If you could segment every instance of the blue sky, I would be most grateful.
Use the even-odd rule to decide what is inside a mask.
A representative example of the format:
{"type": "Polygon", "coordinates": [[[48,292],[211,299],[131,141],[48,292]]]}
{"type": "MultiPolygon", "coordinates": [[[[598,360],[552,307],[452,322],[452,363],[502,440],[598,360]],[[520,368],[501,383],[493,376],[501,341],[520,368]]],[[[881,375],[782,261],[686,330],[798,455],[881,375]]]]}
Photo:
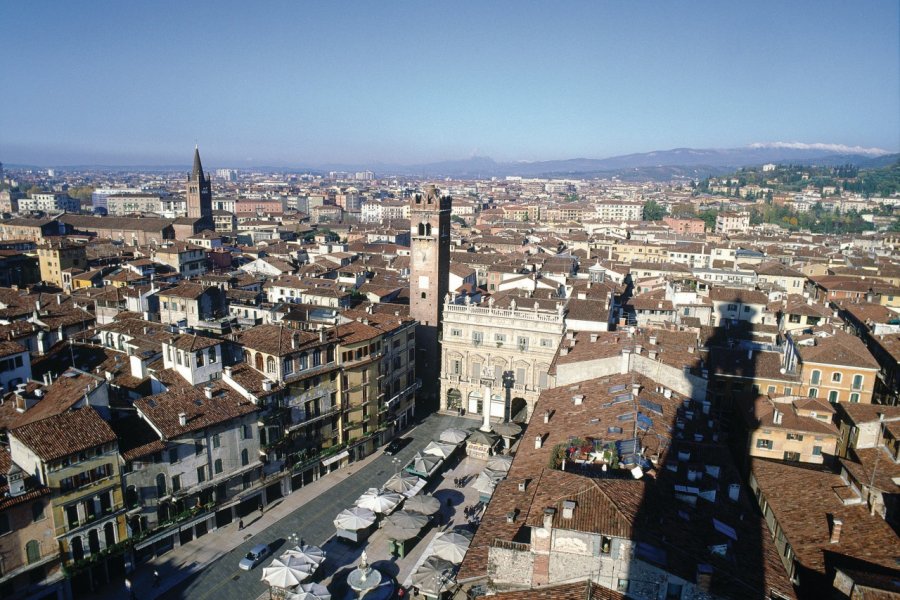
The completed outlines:
{"type": "Polygon", "coordinates": [[[753,2],[594,1],[590,2],[199,2],[70,2],[0,2],[0,22],[5,23],[0,101],[0,162],[48,165],[83,164],[188,164],[194,143],[200,144],[205,166],[417,163],[479,155],[501,160],[538,160],[606,156],[679,147],[713,148],[782,141],[900,149],[900,4],[896,0],[753,2]]]}

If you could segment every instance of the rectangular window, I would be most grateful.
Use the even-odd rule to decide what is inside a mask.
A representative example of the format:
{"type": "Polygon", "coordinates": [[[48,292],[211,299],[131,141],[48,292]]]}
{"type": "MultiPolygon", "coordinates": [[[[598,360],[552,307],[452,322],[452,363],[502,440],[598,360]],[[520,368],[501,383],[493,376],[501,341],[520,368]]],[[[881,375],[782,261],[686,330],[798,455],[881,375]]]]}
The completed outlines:
{"type": "Polygon", "coordinates": [[[478,331],[474,331],[472,334],[472,339],[474,344],[477,346],[481,345],[483,341],[483,333],[478,331]]]}
{"type": "Polygon", "coordinates": [[[773,441],[766,439],[758,439],[756,445],[757,448],[765,449],[770,450],[773,448],[773,441]]]}
{"type": "Polygon", "coordinates": [[[540,342],[540,346],[543,348],[551,348],[553,347],[553,343],[551,339],[545,338],[541,338],[540,342]]]}
{"type": "Polygon", "coordinates": [[[244,424],[242,430],[242,439],[248,440],[253,438],[253,434],[252,425],[248,424],[244,424]]]}
{"type": "Polygon", "coordinates": [[[461,361],[457,360],[452,360],[451,363],[451,374],[456,375],[460,375],[461,371],[461,361]]]}
{"type": "Polygon", "coordinates": [[[863,387],[863,376],[858,374],[854,376],[852,382],[852,389],[857,390],[861,390],[863,387]]]}
{"type": "Polygon", "coordinates": [[[195,455],[198,456],[202,454],[204,448],[203,444],[201,440],[197,440],[196,442],[195,440],[195,455]]]}
{"type": "Polygon", "coordinates": [[[860,394],[855,392],[850,394],[850,398],[849,399],[851,403],[858,403],[860,399],[860,394]]]}
{"type": "Polygon", "coordinates": [[[811,374],[810,383],[812,385],[819,385],[821,377],[821,372],[818,370],[813,370],[811,374]]]}
{"type": "Polygon", "coordinates": [[[181,480],[180,482],[181,475],[180,474],[176,475],[173,475],[171,479],[172,483],[172,494],[177,493],[181,488],[181,480]]]}
{"type": "Polygon", "coordinates": [[[821,456],[822,454],[822,447],[820,446],[813,446],[812,453],[813,456],[821,456]]]}
{"type": "Polygon", "coordinates": [[[221,440],[220,435],[218,433],[213,435],[212,440],[213,444],[213,448],[219,448],[221,444],[221,440]]]}
{"type": "Polygon", "coordinates": [[[202,483],[205,482],[206,478],[206,471],[205,466],[199,466],[201,467],[197,467],[197,477],[198,483],[202,483]]]}
{"type": "Polygon", "coordinates": [[[177,448],[174,448],[169,450],[169,463],[172,464],[176,463],[178,460],[178,452],[177,448]]]}
{"type": "Polygon", "coordinates": [[[802,441],[804,437],[803,434],[799,434],[791,432],[788,432],[786,435],[787,440],[791,440],[802,441]]]}
{"type": "Polygon", "coordinates": [[[525,337],[521,336],[517,338],[517,346],[520,351],[524,351],[527,350],[528,346],[528,341],[529,341],[528,337],[525,337]]]}
{"type": "Polygon", "coordinates": [[[452,337],[461,337],[462,335],[462,331],[461,329],[457,329],[453,329],[452,328],[450,333],[452,337]]]}
{"type": "Polygon", "coordinates": [[[792,395],[792,388],[787,386],[785,386],[784,389],[784,395],[788,396],[792,395]]]}

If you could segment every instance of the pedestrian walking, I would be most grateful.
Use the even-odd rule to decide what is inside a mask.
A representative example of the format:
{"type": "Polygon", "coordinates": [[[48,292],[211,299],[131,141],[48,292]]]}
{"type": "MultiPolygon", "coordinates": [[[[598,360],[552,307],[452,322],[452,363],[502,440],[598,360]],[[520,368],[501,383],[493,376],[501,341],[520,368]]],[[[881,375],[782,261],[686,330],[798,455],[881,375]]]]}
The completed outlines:
{"type": "Polygon", "coordinates": [[[238,524],[239,530],[243,530],[244,526],[244,523],[242,519],[240,519],[238,524]]]}
{"type": "Polygon", "coordinates": [[[132,583],[130,579],[126,577],[124,584],[129,598],[133,600],[135,597],[134,592],[132,588],[132,583]]]}
{"type": "Polygon", "coordinates": [[[158,586],[160,582],[160,576],[158,572],[158,570],[154,569],[153,574],[153,580],[154,578],[153,584],[153,588],[158,587],[158,586]]]}

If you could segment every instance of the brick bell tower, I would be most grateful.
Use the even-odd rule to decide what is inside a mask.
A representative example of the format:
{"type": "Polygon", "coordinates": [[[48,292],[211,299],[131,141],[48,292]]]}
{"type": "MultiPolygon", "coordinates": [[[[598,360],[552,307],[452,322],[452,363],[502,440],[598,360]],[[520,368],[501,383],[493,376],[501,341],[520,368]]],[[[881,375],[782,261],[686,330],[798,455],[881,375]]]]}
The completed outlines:
{"type": "Polygon", "coordinates": [[[410,263],[410,316],[418,321],[416,332],[416,373],[422,384],[425,397],[437,396],[441,368],[440,337],[443,303],[448,292],[449,278],[451,197],[440,197],[435,186],[430,186],[421,194],[415,194],[410,199],[411,248],[410,263]]]}
{"type": "Polygon", "coordinates": [[[208,220],[212,225],[212,197],[211,180],[210,176],[204,173],[201,162],[198,147],[195,147],[195,151],[192,172],[188,179],[186,195],[187,216],[193,218],[200,218],[208,220]]]}

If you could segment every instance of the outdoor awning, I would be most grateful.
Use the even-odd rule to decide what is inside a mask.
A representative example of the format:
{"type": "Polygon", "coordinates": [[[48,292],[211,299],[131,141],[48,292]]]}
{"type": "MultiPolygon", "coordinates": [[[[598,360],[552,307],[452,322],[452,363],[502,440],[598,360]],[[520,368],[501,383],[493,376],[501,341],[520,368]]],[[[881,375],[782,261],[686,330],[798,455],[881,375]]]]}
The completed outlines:
{"type": "Polygon", "coordinates": [[[322,460],[322,465],[327,467],[334,463],[339,461],[349,456],[349,451],[345,450],[335,455],[322,460]]]}

